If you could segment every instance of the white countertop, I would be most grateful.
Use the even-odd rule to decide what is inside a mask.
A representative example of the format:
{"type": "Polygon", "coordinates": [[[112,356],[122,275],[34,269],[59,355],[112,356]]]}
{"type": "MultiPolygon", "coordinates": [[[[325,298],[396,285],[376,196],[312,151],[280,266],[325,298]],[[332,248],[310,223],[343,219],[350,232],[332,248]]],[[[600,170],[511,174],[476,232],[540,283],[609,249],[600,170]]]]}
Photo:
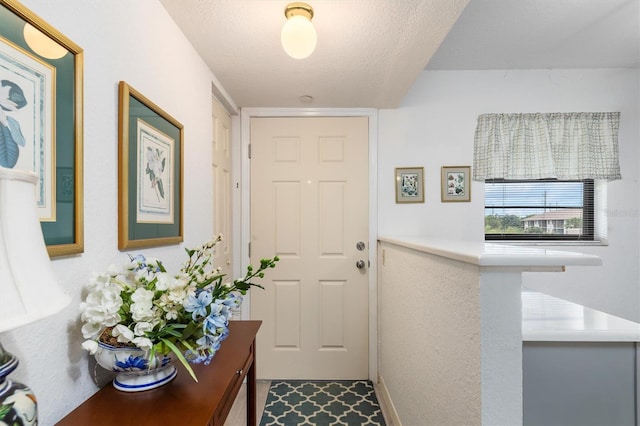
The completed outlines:
{"type": "Polygon", "coordinates": [[[599,256],[580,253],[546,249],[537,247],[513,246],[505,244],[500,244],[459,240],[437,239],[414,236],[382,236],[377,240],[384,242],[397,245],[432,254],[480,266],[495,267],[516,267],[525,270],[529,268],[542,267],[587,266],[599,266],[603,264],[599,256]]]}
{"type": "Polygon", "coordinates": [[[604,342],[640,342],[640,324],[541,293],[527,290],[522,291],[522,323],[523,341],[561,341],[604,342]]]}

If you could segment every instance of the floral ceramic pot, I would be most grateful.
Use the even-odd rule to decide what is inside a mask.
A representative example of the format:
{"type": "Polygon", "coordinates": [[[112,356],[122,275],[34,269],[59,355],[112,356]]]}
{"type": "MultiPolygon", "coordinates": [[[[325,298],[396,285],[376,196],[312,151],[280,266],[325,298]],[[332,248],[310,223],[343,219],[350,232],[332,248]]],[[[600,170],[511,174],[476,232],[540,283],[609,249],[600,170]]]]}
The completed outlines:
{"type": "Polygon", "coordinates": [[[34,426],[38,424],[37,411],[37,404],[35,396],[31,390],[26,386],[22,384],[14,382],[7,377],[18,366],[18,359],[11,354],[3,350],[2,345],[0,345],[0,425],[15,425],[34,426]]]}
{"type": "Polygon", "coordinates": [[[150,359],[147,352],[136,347],[117,347],[99,341],[98,349],[94,355],[98,364],[108,370],[118,373],[113,382],[113,386],[120,391],[129,392],[135,392],[153,389],[168,383],[176,376],[177,372],[172,356],[166,355],[157,355],[150,359]]]}

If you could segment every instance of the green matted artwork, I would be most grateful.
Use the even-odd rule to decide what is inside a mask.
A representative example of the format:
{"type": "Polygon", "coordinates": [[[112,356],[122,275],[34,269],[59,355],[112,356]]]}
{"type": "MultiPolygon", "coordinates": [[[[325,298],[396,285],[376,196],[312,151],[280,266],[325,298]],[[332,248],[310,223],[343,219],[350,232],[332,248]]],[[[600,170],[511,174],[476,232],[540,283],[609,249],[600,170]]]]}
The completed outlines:
{"type": "Polygon", "coordinates": [[[34,172],[38,177],[36,188],[37,208],[41,223],[44,239],[50,256],[70,255],[83,252],[83,58],[83,50],[54,28],[18,2],[11,0],[0,0],[0,107],[0,166],[34,172]]]}
{"type": "Polygon", "coordinates": [[[125,82],[121,80],[119,87],[119,177],[118,185],[119,199],[118,214],[119,218],[118,245],[119,250],[140,247],[177,244],[183,241],[183,125],[125,82]]]}

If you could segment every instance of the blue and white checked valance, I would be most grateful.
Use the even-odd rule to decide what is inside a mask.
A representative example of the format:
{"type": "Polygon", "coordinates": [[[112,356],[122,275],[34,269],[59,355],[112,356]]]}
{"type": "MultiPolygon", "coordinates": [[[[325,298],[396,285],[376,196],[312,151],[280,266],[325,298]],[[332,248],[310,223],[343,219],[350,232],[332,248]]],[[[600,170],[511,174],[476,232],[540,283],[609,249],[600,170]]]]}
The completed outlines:
{"type": "Polygon", "coordinates": [[[475,134],[473,173],[473,180],[500,179],[534,179],[555,178],[563,180],[593,179],[610,180],[621,179],[619,163],[618,140],[619,112],[601,112],[597,113],[533,113],[511,114],[484,114],[479,116],[475,134]]]}

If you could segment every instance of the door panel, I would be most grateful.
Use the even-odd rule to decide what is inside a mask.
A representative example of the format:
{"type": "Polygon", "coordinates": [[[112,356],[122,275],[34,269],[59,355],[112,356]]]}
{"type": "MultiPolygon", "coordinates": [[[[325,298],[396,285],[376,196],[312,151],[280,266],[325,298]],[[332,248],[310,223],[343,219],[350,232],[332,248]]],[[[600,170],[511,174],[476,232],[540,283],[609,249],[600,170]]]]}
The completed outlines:
{"type": "Polygon", "coordinates": [[[368,242],[368,119],[364,117],[315,117],[311,118],[251,118],[251,263],[257,264],[260,258],[277,255],[282,259],[274,270],[270,270],[264,280],[265,290],[251,291],[251,318],[264,320],[257,340],[260,361],[257,366],[258,378],[363,379],[368,378],[368,269],[356,269],[357,260],[368,261],[369,247],[360,252],[355,246],[358,241],[368,242]]]}
{"type": "Polygon", "coordinates": [[[221,267],[224,274],[232,278],[232,243],[233,239],[231,217],[232,202],[231,197],[231,119],[228,113],[217,100],[213,99],[213,138],[212,145],[213,155],[212,162],[213,166],[214,210],[214,235],[223,234],[223,241],[217,245],[213,258],[213,264],[221,267]]]}

